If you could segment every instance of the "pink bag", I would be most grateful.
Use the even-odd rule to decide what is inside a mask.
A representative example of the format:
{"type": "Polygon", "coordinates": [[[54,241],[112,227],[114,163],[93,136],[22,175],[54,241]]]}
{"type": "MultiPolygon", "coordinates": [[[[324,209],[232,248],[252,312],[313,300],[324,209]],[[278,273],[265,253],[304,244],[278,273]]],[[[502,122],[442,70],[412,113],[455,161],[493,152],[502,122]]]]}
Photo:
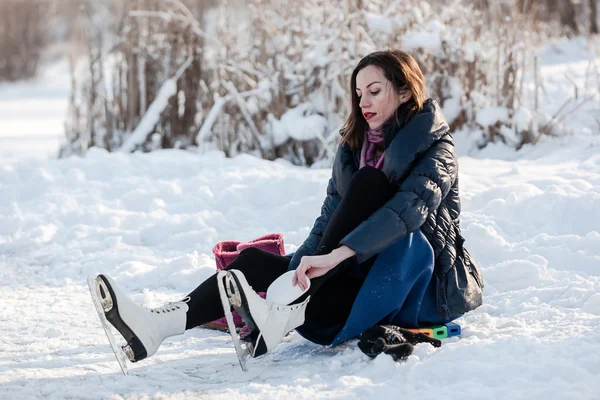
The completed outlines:
{"type": "MultiPolygon", "coordinates": [[[[285,255],[283,235],[279,233],[271,233],[245,243],[238,241],[225,241],[217,243],[213,248],[213,253],[216,261],[217,271],[222,270],[235,260],[242,250],[253,247],[276,254],[285,255]]],[[[203,327],[221,330],[228,330],[226,318],[224,317],[214,321],[203,325],[203,327]]],[[[239,329],[245,329],[246,325],[238,313],[234,311],[232,313],[235,326],[239,329]]],[[[263,292],[258,293],[263,299],[267,294],[263,292]]]]}

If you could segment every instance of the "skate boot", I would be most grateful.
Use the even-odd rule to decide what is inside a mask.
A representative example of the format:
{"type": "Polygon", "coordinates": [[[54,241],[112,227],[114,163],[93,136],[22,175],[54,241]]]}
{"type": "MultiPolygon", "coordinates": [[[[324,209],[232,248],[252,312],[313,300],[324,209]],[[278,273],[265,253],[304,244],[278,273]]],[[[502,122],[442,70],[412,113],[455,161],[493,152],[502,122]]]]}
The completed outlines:
{"type": "Polygon", "coordinates": [[[188,305],[184,302],[173,302],[157,308],[145,308],[132,301],[115,283],[108,275],[99,275],[92,281],[96,287],[96,293],[99,297],[99,302],[103,309],[105,318],[123,337],[127,343],[122,349],[129,360],[135,362],[142,360],[154,354],[164,339],[176,335],[183,334],[186,326],[188,305]]]}
{"type": "MultiPolygon", "coordinates": [[[[282,275],[271,284],[267,291],[266,299],[261,298],[252,288],[241,271],[232,269],[220,272],[218,281],[220,285],[224,285],[221,295],[227,297],[228,302],[242,317],[248,326],[251,333],[244,339],[247,343],[243,356],[248,355],[252,357],[257,357],[273,350],[282,340],[286,334],[304,323],[306,307],[310,299],[310,295],[301,303],[289,305],[305,293],[299,286],[292,286],[292,278],[295,271],[290,271],[282,275]]],[[[229,307],[226,308],[226,316],[230,312],[229,307]]],[[[244,369],[242,358],[240,363],[244,369]]],[[[235,337],[233,343],[237,342],[235,337]]]]}

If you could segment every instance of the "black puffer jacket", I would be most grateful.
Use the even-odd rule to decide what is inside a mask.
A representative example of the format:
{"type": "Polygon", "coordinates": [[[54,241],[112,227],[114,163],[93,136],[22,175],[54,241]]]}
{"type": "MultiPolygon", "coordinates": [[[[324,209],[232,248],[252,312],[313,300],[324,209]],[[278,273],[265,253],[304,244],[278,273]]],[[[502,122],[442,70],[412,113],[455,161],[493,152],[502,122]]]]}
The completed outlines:
{"type": "MultiPolygon", "coordinates": [[[[407,234],[420,228],[430,243],[435,253],[435,269],[434,278],[437,282],[438,314],[445,319],[474,309],[482,304],[483,282],[478,267],[464,246],[464,239],[461,235],[459,225],[460,205],[458,183],[458,163],[448,125],[436,101],[429,99],[425,103],[422,111],[409,120],[402,128],[393,121],[384,126],[385,157],[383,171],[392,183],[398,184],[398,191],[386,204],[344,238],[341,243],[356,251],[356,260],[361,263],[377,254],[407,234]]],[[[296,269],[302,256],[314,254],[331,216],[344,194],[353,175],[359,168],[360,151],[352,151],[345,145],[338,148],[322,211],[308,237],[292,258],[289,269],[296,269]]]]}

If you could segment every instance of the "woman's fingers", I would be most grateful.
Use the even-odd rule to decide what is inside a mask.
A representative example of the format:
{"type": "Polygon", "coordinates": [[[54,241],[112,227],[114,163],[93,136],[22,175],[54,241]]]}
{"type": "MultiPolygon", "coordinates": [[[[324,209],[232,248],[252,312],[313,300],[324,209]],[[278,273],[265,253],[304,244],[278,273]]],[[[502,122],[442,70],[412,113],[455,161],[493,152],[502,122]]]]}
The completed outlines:
{"type": "Polygon", "coordinates": [[[292,282],[293,286],[300,285],[298,286],[302,287],[301,281],[301,277],[303,273],[303,267],[301,266],[297,268],[293,277],[292,282]]]}
{"type": "Polygon", "coordinates": [[[302,289],[304,288],[303,282],[304,282],[305,267],[302,261],[296,270],[292,280],[292,283],[294,286],[297,285],[302,289]]]}
{"type": "Polygon", "coordinates": [[[308,286],[308,279],[310,279],[324,275],[331,268],[324,264],[326,260],[320,259],[324,256],[313,257],[314,261],[305,256],[301,260],[297,269],[296,270],[292,280],[292,284],[300,286],[301,290],[306,290],[308,286]]]}
{"type": "Polygon", "coordinates": [[[300,283],[300,287],[303,289],[301,290],[306,290],[307,284],[306,280],[307,278],[306,274],[308,267],[304,266],[301,271],[301,275],[299,277],[300,283]]]}
{"type": "Polygon", "coordinates": [[[301,288],[300,279],[305,264],[303,256],[301,260],[301,261],[296,269],[292,279],[292,284],[293,286],[300,285],[301,288]]]}
{"type": "Polygon", "coordinates": [[[302,277],[301,275],[302,281],[302,289],[305,290],[308,288],[308,273],[313,270],[312,266],[308,264],[306,264],[302,272],[302,277]]]}

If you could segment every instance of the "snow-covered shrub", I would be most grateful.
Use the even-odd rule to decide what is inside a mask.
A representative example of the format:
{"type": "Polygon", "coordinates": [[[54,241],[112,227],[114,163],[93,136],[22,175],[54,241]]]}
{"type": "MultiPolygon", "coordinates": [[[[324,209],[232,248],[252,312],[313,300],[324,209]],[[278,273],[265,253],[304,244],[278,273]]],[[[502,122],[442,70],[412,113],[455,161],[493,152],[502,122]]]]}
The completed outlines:
{"type": "Polygon", "coordinates": [[[116,34],[115,45],[106,44],[105,30],[89,28],[84,31],[87,36],[88,53],[87,64],[74,69],[72,96],[66,134],[69,142],[61,149],[61,156],[84,153],[91,146],[101,147],[111,151],[131,151],[139,149],[149,151],[158,148],[186,147],[190,145],[190,139],[197,130],[197,93],[203,89],[199,83],[201,39],[196,33],[195,18],[182,12],[173,15],[156,2],[149,0],[135,0],[126,3],[122,11],[123,18],[116,34]]]}
{"type": "Polygon", "coordinates": [[[480,147],[491,141],[502,141],[516,148],[554,130],[556,126],[552,118],[536,114],[537,109],[525,100],[524,77],[535,75],[536,48],[548,35],[548,25],[535,21],[510,1],[480,2],[457,0],[450,4],[441,0],[420,1],[352,0],[302,2],[275,0],[227,0],[205,9],[203,0],[164,0],[131,0],[126,3],[124,18],[117,35],[116,46],[107,46],[99,39],[89,41],[89,66],[86,78],[75,82],[71,117],[68,126],[69,144],[63,148],[62,155],[83,152],[90,146],[100,146],[112,151],[150,151],[157,148],[193,148],[203,151],[217,148],[229,156],[249,152],[268,159],[285,158],[296,164],[308,165],[333,157],[341,124],[346,116],[350,74],[357,62],[368,53],[387,48],[400,48],[409,52],[416,58],[424,72],[431,96],[439,101],[453,130],[462,129],[480,133],[476,140],[480,147]]]}
{"type": "MultiPolygon", "coordinates": [[[[453,130],[464,129],[480,136],[474,140],[481,148],[491,141],[502,141],[516,148],[536,140],[540,133],[551,133],[552,129],[538,132],[538,126],[549,128],[547,115],[538,115],[533,103],[525,101],[525,97],[529,97],[524,86],[525,76],[536,76],[537,47],[551,34],[551,27],[535,21],[515,8],[512,2],[500,1],[474,7],[472,3],[457,1],[449,7],[439,2],[426,3],[406,1],[399,7],[406,7],[396,12],[402,16],[394,31],[401,48],[410,52],[417,58],[428,82],[431,96],[439,101],[453,130]]],[[[542,82],[535,80],[536,89],[542,82]]]]}

